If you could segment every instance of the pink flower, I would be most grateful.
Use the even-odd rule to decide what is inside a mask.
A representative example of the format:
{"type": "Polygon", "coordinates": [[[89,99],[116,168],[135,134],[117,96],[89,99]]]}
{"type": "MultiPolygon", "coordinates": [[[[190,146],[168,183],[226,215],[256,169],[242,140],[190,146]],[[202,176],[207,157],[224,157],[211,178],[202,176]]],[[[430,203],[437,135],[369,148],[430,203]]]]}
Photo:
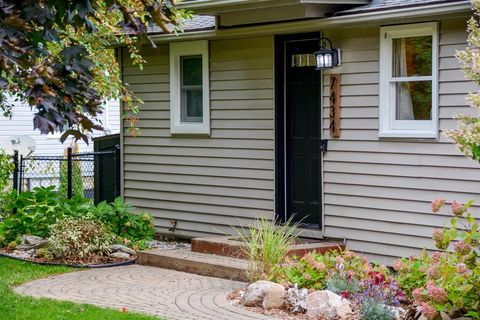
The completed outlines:
{"type": "Polygon", "coordinates": [[[442,253],[438,251],[434,251],[436,252],[433,252],[431,258],[432,260],[433,261],[431,262],[435,264],[439,262],[442,256],[442,253]]]}
{"type": "Polygon", "coordinates": [[[396,260],[393,265],[394,270],[398,272],[399,271],[403,270],[404,269],[404,265],[402,261],[400,260],[396,260]]]}
{"type": "Polygon", "coordinates": [[[465,265],[467,264],[462,263],[458,263],[456,266],[456,272],[459,274],[464,274],[468,272],[469,270],[467,266],[465,265]]]}
{"type": "Polygon", "coordinates": [[[424,289],[422,288],[417,288],[412,291],[412,295],[416,303],[421,302],[423,301],[423,293],[424,289]]]}
{"type": "Polygon", "coordinates": [[[434,307],[427,303],[426,302],[422,302],[420,309],[421,313],[429,320],[433,320],[436,319],[437,315],[438,315],[436,310],[435,307],[434,307]]]}
{"type": "Polygon", "coordinates": [[[432,266],[427,269],[427,274],[429,278],[434,279],[438,279],[441,275],[441,273],[439,269],[435,266],[432,266]]]}
{"type": "Polygon", "coordinates": [[[443,230],[441,229],[434,229],[432,233],[432,237],[435,242],[442,242],[443,240],[443,230]]]}
{"type": "Polygon", "coordinates": [[[324,263],[315,261],[312,265],[315,269],[321,272],[324,272],[326,269],[326,267],[324,263]]]}
{"type": "Polygon", "coordinates": [[[453,246],[454,250],[462,256],[467,255],[471,252],[472,248],[473,247],[469,244],[463,241],[458,241],[453,244],[453,246]]]}
{"type": "Polygon", "coordinates": [[[432,210],[432,212],[438,212],[445,204],[446,200],[442,198],[438,198],[434,200],[433,200],[431,204],[432,210]]]}
{"type": "Polygon", "coordinates": [[[458,216],[462,216],[463,214],[466,210],[464,206],[460,203],[458,201],[454,200],[451,205],[451,210],[454,215],[458,216]]]}
{"type": "Polygon", "coordinates": [[[446,301],[447,300],[447,296],[446,292],[443,288],[435,286],[435,285],[432,280],[427,283],[427,288],[429,296],[432,300],[438,303],[441,303],[446,301]]]}
{"type": "Polygon", "coordinates": [[[344,253],[344,257],[348,259],[353,258],[355,255],[355,253],[351,252],[353,251],[347,250],[344,253]]]}

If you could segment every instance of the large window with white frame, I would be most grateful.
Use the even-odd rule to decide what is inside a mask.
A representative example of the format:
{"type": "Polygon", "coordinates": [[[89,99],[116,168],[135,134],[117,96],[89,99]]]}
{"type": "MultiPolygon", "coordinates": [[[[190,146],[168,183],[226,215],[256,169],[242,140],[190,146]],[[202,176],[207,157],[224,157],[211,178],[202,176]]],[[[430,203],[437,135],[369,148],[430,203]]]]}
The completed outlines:
{"type": "Polygon", "coordinates": [[[170,102],[171,128],[170,130],[172,134],[210,134],[209,80],[209,72],[208,41],[192,41],[186,42],[170,43],[170,102]]]}
{"type": "Polygon", "coordinates": [[[380,33],[380,92],[379,137],[416,138],[438,138],[438,106],[437,95],[438,45],[437,22],[423,23],[382,27],[380,33]]]}

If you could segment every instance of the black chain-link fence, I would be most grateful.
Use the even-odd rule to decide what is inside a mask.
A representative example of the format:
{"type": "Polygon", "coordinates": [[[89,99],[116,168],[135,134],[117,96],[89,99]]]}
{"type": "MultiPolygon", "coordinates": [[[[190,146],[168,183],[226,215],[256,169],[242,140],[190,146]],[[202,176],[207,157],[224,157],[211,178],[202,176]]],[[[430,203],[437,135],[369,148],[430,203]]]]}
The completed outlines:
{"type": "Polygon", "coordinates": [[[71,148],[67,148],[67,156],[34,156],[25,158],[21,157],[17,158],[13,181],[14,188],[18,189],[19,192],[32,190],[36,187],[41,187],[54,186],[57,191],[69,198],[75,195],[79,195],[91,199],[96,203],[104,200],[111,201],[116,197],[120,195],[120,154],[118,146],[112,150],[96,152],[73,154],[71,148]]]}

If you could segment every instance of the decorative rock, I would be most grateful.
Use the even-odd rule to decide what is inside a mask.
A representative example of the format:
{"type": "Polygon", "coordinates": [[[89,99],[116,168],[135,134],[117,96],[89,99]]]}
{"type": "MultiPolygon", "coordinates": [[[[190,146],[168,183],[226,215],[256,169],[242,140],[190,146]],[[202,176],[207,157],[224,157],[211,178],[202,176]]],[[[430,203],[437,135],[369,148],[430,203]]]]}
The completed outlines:
{"type": "Polygon", "coordinates": [[[249,307],[257,306],[261,306],[264,298],[265,292],[269,289],[274,287],[284,290],[284,286],[268,281],[261,280],[248,285],[247,287],[244,294],[243,294],[241,303],[246,306],[251,306],[249,307]]]}
{"type": "Polygon", "coordinates": [[[16,247],[17,250],[20,250],[25,251],[40,248],[45,246],[48,242],[48,241],[40,237],[27,235],[22,236],[22,240],[21,244],[16,247]]]}
{"type": "Polygon", "coordinates": [[[111,253],[110,256],[115,258],[126,259],[130,259],[130,255],[127,253],[122,252],[118,251],[118,252],[111,253]]]}
{"type": "Polygon", "coordinates": [[[110,251],[115,252],[121,252],[126,253],[130,255],[134,255],[137,253],[132,249],[123,245],[118,244],[114,244],[109,247],[110,251]]]}
{"type": "Polygon", "coordinates": [[[442,320],[451,320],[450,316],[444,312],[440,312],[440,317],[441,315],[442,320]]]}
{"type": "Polygon", "coordinates": [[[282,286],[279,287],[275,286],[274,287],[268,288],[264,291],[264,295],[262,305],[263,309],[283,309],[285,306],[285,298],[286,292],[284,287],[282,286]]]}
{"type": "Polygon", "coordinates": [[[332,319],[336,317],[343,317],[353,312],[352,311],[349,301],[334,293],[328,290],[324,290],[320,291],[316,291],[308,295],[306,300],[307,304],[307,316],[310,318],[315,318],[320,316],[328,319],[332,319]]]}

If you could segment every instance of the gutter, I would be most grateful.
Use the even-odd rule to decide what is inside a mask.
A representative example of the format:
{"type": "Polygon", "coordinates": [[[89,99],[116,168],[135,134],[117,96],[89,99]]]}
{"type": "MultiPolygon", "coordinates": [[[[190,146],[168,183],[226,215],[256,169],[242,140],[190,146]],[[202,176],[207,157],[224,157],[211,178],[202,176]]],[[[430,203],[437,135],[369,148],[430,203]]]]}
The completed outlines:
{"type": "Polygon", "coordinates": [[[357,23],[367,22],[371,23],[386,22],[400,22],[391,20],[397,20],[404,21],[405,19],[457,14],[467,14],[471,12],[471,5],[470,1],[463,1],[461,2],[455,2],[415,7],[399,8],[382,11],[367,12],[358,14],[351,14],[326,18],[305,20],[293,22],[274,23],[266,25],[242,27],[236,27],[225,29],[217,29],[208,31],[186,32],[179,35],[165,34],[151,35],[150,37],[154,42],[159,43],[202,39],[225,38],[232,38],[246,36],[257,36],[275,34],[286,34],[290,33],[316,31],[348,26],[357,23]]]}

